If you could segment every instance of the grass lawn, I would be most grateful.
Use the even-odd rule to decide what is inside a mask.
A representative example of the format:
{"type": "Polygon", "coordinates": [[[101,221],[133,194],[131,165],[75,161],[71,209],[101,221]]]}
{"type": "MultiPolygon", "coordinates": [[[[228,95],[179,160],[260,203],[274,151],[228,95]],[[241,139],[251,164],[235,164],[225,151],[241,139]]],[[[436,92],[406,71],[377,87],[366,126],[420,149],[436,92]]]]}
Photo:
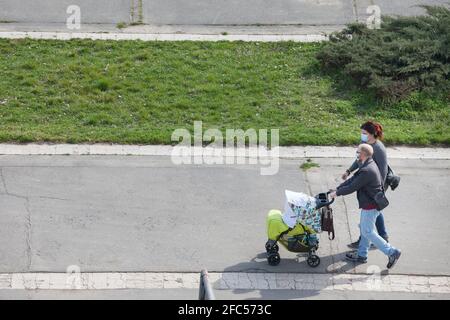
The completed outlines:
{"type": "Polygon", "coordinates": [[[387,143],[420,145],[435,144],[450,145],[450,101],[415,94],[406,101],[391,106],[379,104],[371,95],[356,91],[347,81],[321,73],[315,55],[321,44],[218,42],[181,42],[101,41],[79,40],[66,41],[43,40],[0,40],[0,142],[49,142],[88,143],[99,142],[151,144],[170,144],[172,131],[177,128],[192,129],[194,120],[202,120],[204,129],[215,127],[221,129],[280,128],[280,145],[322,145],[353,144],[359,141],[359,125],[367,119],[374,119],[384,124],[387,143]]]}

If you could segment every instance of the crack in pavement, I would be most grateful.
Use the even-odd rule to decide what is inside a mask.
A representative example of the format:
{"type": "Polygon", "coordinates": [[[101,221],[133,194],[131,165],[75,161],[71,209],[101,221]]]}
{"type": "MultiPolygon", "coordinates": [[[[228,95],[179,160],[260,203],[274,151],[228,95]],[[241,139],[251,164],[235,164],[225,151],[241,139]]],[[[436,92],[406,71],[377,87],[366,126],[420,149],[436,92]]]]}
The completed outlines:
{"type": "Polygon", "coordinates": [[[358,14],[357,4],[357,0],[352,0],[352,5],[353,13],[355,21],[356,22],[358,22],[359,19],[358,14]]]}
{"type": "Polygon", "coordinates": [[[61,198],[57,197],[43,196],[40,195],[36,196],[26,196],[14,193],[9,192],[4,175],[3,170],[3,168],[0,168],[0,177],[5,192],[4,193],[0,192],[0,194],[6,195],[9,196],[14,197],[28,201],[30,199],[28,198],[33,198],[48,199],[66,201],[74,201],[73,199],[61,198]]]}
{"type": "Polygon", "coordinates": [[[30,196],[31,198],[48,199],[52,200],[69,201],[76,201],[72,199],[71,199],[55,197],[45,196],[30,196]]]}
{"type": "Polygon", "coordinates": [[[345,199],[346,198],[342,197],[343,204],[344,206],[345,216],[347,224],[348,232],[349,234],[349,238],[351,243],[353,242],[352,239],[350,225],[348,213],[347,203],[346,205],[345,199]]]}
{"type": "Polygon", "coordinates": [[[9,192],[9,191],[7,187],[6,180],[4,176],[3,168],[0,168],[0,178],[1,178],[5,193],[0,193],[8,196],[19,198],[19,199],[28,200],[28,197],[26,196],[21,195],[9,192]]]}
{"type": "MultiPolygon", "coordinates": [[[[330,254],[332,265],[335,265],[336,262],[335,257],[334,245],[335,245],[333,241],[328,241],[328,247],[330,254]]],[[[321,171],[321,180],[325,182],[328,190],[331,190],[332,188],[330,186],[329,180],[325,177],[324,176],[323,171],[321,171]]],[[[333,210],[332,207],[331,209],[333,210]]]]}
{"type": "MultiPolygon", "coordinates": [[[[345,197],[342,197],[343,207],[344,205],[345,216],[347,227],[348,232],[350,241],[350,243],[353,243],[352,238],[350,226],[348,211],[348,208],[345,199],[345,197]]],[[[354,268],[353,269],[353,273],[356,273],[356,263],[353,263],[354,268]]]]}
{"type": "Polygon", "coordinates": [[[27,266],[27,270],[30,271],[32,263],[32,244],[31,246],[32,238],[32,223],[31,214],[32,216],[30,205],[29,197],[12,193],[9,192],[7,187],[6,180],[4,176],[3,168],[0,168],[0,178],[1,178],[5,193],[4,194],[8,196],[16,197],[25,201],[25,208],[27,213],[25,218],[26,232],[26,244],[27,266]]]}
{"type": "Polygon", "coordinates": [[[8,194],[8,192],[6,184],[3,173],[3,168],[0,167],[0,176],[3,186],[5,193],[6,194],[8,194]]]}
{"type": "Polygon", "coordinates": [[[26,205],[25,205],[27,212],[26,220],[27,232],[26,238],[27,248],[27,255],[28,259],[27,268],[30,272],[32,264],[32,243],[31,245],[32,239],[32,225],[31,214],[30,203],[28,198],[26,198],[26,205]]]}

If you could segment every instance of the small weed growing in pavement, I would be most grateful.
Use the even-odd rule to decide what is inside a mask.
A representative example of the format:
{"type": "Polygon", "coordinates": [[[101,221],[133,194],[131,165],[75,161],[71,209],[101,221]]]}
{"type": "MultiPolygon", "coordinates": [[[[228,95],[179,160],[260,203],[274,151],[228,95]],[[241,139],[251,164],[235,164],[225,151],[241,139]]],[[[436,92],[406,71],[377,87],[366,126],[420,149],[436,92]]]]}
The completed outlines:
{"type": "Polygon", "coordinates": [[[119,22],[118,24],[117,22],[116,28],[121,29],[123,29],[127,27],[127,24],[124,22],[119,22]]]}
{"type": "Polygon", "coordinates": [[[320,165],[319,164],[314,162],[310,159],[308,158],[304,163],[300,165],[300,168],[304,171],[306,171],[312,168],[316,167],[320,167],[320,165]]]}

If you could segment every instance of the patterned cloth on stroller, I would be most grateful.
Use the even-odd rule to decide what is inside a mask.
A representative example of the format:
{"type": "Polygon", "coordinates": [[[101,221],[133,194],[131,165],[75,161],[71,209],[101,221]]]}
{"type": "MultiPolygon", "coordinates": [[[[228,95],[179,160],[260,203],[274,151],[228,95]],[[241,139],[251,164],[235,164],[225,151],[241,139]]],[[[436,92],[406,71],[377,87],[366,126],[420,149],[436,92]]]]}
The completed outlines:
{"type": "Polygon", "coordinates": [[[285,190],[286,199],[284,209],[283,217],[283,221],[291,228],[293,228],[299,223],[308,227],[312,229],[317,233],[321,233],[321,212],[317,208],[317,199],[306,194],[285,190]]]}

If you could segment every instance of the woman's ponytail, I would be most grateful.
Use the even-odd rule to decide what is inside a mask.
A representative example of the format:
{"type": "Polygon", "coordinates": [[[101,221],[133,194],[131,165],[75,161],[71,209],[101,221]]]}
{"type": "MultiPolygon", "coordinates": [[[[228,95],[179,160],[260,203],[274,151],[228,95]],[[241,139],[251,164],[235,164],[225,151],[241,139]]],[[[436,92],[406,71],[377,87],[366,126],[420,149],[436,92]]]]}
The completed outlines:
{"type": "Polygon", "coordinates": [[[360,128],[365,130],[371,134],[377,139],[378,139],[382,140],[384,135],[383,134],[383,128],[381,124],[377,122],[372,121],[368,121],[363,124],[362,124],[360,128]]]}
{"type": "Polygon", "coordinates": [[[378,139],[382,140],[384,135],[383,134],[383,128],[381,124],[377,122],[374,122],[375,132],[375,137],[378,139]]]}

